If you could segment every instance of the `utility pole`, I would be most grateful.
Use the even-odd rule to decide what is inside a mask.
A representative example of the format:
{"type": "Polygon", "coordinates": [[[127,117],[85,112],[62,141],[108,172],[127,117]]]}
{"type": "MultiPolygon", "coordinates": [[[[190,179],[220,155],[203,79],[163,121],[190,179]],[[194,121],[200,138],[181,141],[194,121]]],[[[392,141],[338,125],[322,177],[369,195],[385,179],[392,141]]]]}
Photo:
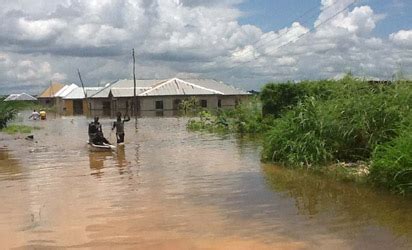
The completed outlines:
{"type": "Polygon", "coordinates": [[[133,72],[134,90],[133,107],[134,110],[133,110],[135,117],[135,128],[137,131],[137,103],[136,88],[136,84],[135,67],[135,51],[133,47],[132,51],[133,63],[133,72]]]}
{"type": "Polygon", "coordinates": [[[84,94],[86,101],[86,102],[88,109],[88,114],[90,115],[91,110],[89,109],[91,109],[90,105],[91,106],[88,100],[87,93],[84,87],[84,84],[81,77],[80,71],[81,70],[77,69],[79,78],[81,83],[84,94]]]}

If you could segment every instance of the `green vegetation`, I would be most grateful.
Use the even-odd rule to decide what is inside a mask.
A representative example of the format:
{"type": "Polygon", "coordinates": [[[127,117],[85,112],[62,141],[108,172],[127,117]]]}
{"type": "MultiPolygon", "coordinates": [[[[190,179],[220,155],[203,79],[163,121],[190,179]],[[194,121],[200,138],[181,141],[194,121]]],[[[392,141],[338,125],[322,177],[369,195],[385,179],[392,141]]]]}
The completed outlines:
{"type": "MultiPolygon", "coordinates": [[[[216,114],[202,113],[199,120],[191,120],[187,126],[191,129],[199,129],[211,131],[220,131],[246,133],[256,133],[264,135],[262,156],[262,160],[279,163],[286,166],[311,168],[323,171],[329,167],[348,162],[350,166],[362,166],[362,174],[367,173],[365,178],[374,185],[386,187],[394,191],[406,194],[412,190],[412,114],[412,83],[405,81],[393,83],[369,83],[363,80],[355,79],[348,75],[344,79],[335,81],[308,81],[300,83],[268,84],[262,89],[260,100],[255,100],[249,103],[245,103],[230,111],[221,111],[216,114]]],[[[340,169],[348,169],[347,173],[357,173],[349,168],[336,168],[340,169]]]]}
{"type": "Polygon", "coordinates": [[[256,97],[249,102],[240,104],[231,110],[219,110],[215,113],[205,110],[199,112],[199,119],[190,119],[187,127],[191,130],[205,130],[211,132],[225,132],[248,133],[261,133],[271,125],[269,123],[273,121],[273,119],[264,119],[261,110],[262,110],[261,103],[256,97]]]}
{"type": "MultiPolygon", "coordinates": [[[[26,101],[12,101],[4,102],[3,99],[0,99],[0,130],[7,127],[7,123],[13,119],[17,113],[18,111],[28,109],[34,109],[39,110],[44,108],[36,102],[26,101]]],[[[48,110],[50,109],[46,109],[44,110],[48,110]]]]}
{"type": "Polygon", "coordinates": [[[0,129],[2,129],[6,127],[8,121],[12,120],[17,113],[17,107],[11,103],[9,102],[5,102],[2,100],[0,100],[0,129]]]}
{"type": "Polygon", "coordinates": [[[13,134],[20,133],[22,134],[27,133],[31,133],[33,129],[37,130],[41,128],[37,127],[33,127],[24,125],[20,125],[12,124],[0,130],[2,132],[4,132],[8,134],[13,134]]]}

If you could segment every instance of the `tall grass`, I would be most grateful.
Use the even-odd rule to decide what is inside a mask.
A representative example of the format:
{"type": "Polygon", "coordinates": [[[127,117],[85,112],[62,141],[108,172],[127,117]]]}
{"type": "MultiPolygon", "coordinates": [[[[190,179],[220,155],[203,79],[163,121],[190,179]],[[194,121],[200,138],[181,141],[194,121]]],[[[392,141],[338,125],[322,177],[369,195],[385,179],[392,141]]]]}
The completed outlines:
{"type": "Polygon", "coordinates": [[[264,119],[262,112],[262,108],[260,100],[257,98],[252,98],[250,101],[244,102],[238,105],[234,109],[224,110],[220,109],[215,112],[204,110],[199,113],[199,118],[189,120],[187,128],[191,130],[205,130],[213,132],[224,132],[247,133],[260,133],[268,128],[272,119],[264,119]]]}
{"type": "Polygon", "coordinates": [[[399,135],[393,140],[387,143],[377,146],[372,157],[372,165],[370,175],[371,180],[378,186],[382,186],[403,194],[412,192],[412,130],[409,126],[405,126],[400,130],[399,135]]]}
{"type": "Polygon", "coordinates": [[[230,111],[222,111],[215,114],[208,112],[201,113],[200,119],[190,121],[188,127],[194,129],[243,133],[256,133],[264,135],[262,157],[263,161],[272,161],[288,166],[296,166],[318,168],[341,162],[350,163],[362,162],[372,166],[369,177],[370,181],[379,185],[383,185],[393,190],[406,193],[412,189],[412,158],[410,159],[412,148],[412,129],[404,129],[412,125],[411,113],[412,109],[412,83],[407,81],[392,83],[371,83],[358,79],[354,79],[349,75],[341,80],[309,81],[300,83],[268,84],[262,89],[260,100],[256,99],[249,103],[245,103],[230,111]]]}
{"type": "Polygon", "coordinates": [[[371,182],[385,184],[387,187],[407,192],[412,182],[410,170],[411,166],[403,154],[410,153],[407,141],[412,135],[412,130],[400,129],[411,124],[409,117],[412,105],[412,85],[408,83],[398,83],[386,85],[380,84],[370,84],[363,81],[350,78],[346,78],[339,81],[326,83],[330,91],[313,92],[317,85],[325,86],[325,82],[313,82],[311,87],[303,86],[299,88],[309,90],[300,96],[297,103],[289,106],[279,114],[279,118],[275,119],[274,125],[266,134],[264,143],[263,160],[279,162],[285,165],[320,167],[339,162],[354,162],[361,161],[372,162],[371,182]],[[400,162],[394,163],[396,159],[401,159],[400,162]]]}

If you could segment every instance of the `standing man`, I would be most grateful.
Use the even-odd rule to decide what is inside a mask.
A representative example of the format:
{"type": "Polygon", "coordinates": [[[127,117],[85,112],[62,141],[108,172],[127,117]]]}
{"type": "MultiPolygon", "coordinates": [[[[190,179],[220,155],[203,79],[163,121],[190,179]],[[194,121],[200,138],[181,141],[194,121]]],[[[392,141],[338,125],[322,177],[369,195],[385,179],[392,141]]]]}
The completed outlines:
{"type": "Polygon", "coordinates": [[[29,119],[36,120],[38,120],[40,116],[40,114],[35,110],[34,109],[32,113],[29,117],[29,119]]]}
{"type": "Polygon", "coordinates": [[[112,130],[114,130],[116,127],[116,132],[117,142],[118,144],[123,143],[124,143],[124,135],[125,137],[124,128],[124,123],[130,121],[130,117],[127,115],[124,116],[123,121],[122,120],[121,116],[121,112],[118,112],[117,115],[117,119],[113,124],[112,130]]]}

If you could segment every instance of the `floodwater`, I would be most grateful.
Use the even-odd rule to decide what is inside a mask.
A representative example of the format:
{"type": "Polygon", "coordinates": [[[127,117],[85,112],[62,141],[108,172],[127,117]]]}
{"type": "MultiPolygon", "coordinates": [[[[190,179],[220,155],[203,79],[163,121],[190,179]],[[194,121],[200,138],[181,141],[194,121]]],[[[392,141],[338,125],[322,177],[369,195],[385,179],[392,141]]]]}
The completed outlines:
{"type": "MultiPolygon", "coordinates": [[[[348,183],[341,183],[303,171],[289,170],[260,163],[260,148],[258,143],[250,139],[189,132],[185,128],[186,120],[182,118],[142,118],[138,120],[138,131],[135,130],[133,121],[126,123],[126,144],[112,152],[92,152],[86,144],[87,136],[87,119],[83,117],[65,117],[27,123],[43,129],[34,131],[34,141],[2,135],[0,141],[0,248],[35,249],[73,248],[78,249],[412,249],[412,203],[410,199],[396,196],[348,183]]],[[[105,118],[102,122],[106,137],[113,142],[115,135],[110,133],[110,120],[105,118]]]]}

